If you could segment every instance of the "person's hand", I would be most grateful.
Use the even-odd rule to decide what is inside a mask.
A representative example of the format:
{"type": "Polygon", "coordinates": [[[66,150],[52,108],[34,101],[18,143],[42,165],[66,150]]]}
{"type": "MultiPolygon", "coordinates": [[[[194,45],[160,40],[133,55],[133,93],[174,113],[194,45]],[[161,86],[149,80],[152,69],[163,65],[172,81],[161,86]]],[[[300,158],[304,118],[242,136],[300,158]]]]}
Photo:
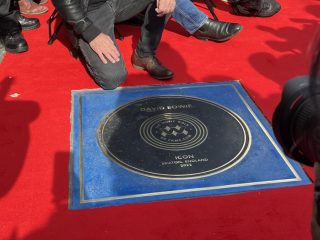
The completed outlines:
{"type": "Polygon", "coordinates": [[[158,13],[157,16],[159,17],[164,16],[164,15],[172,13],[174,11],[176,4],[176,0],[157,0],[157,8],[154,10],[158,13]]]}
{"type": "Polygon", "coordinates": [[[107,35],[103,33],[101,33],[89,43],[90,46],[93,50],[99,57],[104,64],[108,64],[108,60],[112,63],[117,63],[120,59],[120,54],[114,43],[111,38],[107,35]]]}

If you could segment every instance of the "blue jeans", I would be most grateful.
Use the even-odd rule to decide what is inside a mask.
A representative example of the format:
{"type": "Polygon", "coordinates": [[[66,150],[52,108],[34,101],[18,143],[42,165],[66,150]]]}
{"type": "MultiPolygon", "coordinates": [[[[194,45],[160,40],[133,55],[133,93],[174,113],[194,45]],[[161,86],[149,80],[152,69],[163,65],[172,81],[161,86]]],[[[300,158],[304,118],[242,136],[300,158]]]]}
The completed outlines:
{"type": "Polygon", "coordinates": [[[176,0],[176,7],[172,15],[175,20],[181,25],[191,34],[192,34],[198,30],[207,21],[208,17],[207,15],[206,15],[202,12],[189,0],[176,0]]]}

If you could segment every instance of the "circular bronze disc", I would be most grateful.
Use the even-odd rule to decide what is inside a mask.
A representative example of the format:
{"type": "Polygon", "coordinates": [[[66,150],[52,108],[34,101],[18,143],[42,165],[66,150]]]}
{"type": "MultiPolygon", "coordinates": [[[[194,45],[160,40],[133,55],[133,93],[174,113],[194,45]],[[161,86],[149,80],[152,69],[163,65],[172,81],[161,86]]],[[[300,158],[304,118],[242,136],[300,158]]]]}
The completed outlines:
{"type": "Polygon", "coordinates": [[[98,128],[97,138],[101,149],[109,158],[124,167],[137,173],[151,177],[173,179],[186,179],[207,176],[226,170],[242,160],[250,148],[251,140],[250,130],[242,119],[231,111],[215,103],[194,97],[174,96],[160,96],[140,99],[122,106],[116,109],[105,117],[98,128]]]}

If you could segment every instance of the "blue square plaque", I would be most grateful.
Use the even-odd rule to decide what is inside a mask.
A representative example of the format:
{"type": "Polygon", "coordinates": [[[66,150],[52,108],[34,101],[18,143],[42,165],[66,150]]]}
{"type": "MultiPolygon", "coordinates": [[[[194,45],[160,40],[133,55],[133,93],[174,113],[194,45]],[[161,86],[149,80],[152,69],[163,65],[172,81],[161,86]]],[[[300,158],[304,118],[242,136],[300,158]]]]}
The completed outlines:
{"type": "Polygon", "coordinates": [[[112,91],[94,90],[74,91],[72,101],[72,154],[70,168],[70,208],[75,209],[97,207],[130,203],[234,193],[256,190],[310,184],[309,180],[299,165],[285,157],[275,139],[269,124],[244,90],[238,81],[218,83],[206,83],[120,88],[112,91]]]}

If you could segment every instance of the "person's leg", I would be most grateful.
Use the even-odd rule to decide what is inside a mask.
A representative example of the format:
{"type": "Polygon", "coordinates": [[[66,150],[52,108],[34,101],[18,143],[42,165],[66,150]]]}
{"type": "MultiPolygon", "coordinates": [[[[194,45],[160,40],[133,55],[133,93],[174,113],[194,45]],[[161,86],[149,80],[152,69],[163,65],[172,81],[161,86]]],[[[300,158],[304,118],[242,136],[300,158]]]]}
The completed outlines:
{"type": "Polygon", "coordinates": [[[2,35],[7,34],[10,32],[20,31],[19,25],[15,19],[14,17],[14,13],[13,8],[14,4],[13,0],[1,0],[0,5],[0,32],[2,35]]]}
{"type": "Polygon", "coordinates": [[[319,240],[320,238],[320,163],[315,163],[314,169],[316,178],[315,184],[314,201],[314,206],[312,223],[312,227],[313,239],[315,240],[319,240]]]}
{"type": "Polygon", "coordinates": [[[122,0],[124,1],[113,0],[115,7],[116,11],[116,22],[121,22],[131,18],[139,13],[146,8],[144,19],[144,22],[141,28],[141,34],[137,48],[134,52],[132,56],[132,63],[134,67],[141,70],[145,70],[153,77],[160,80],[166,80],[172,78],[173,73],[162,65],[155,56],[156,54],[156,50],[160,42],[161,38],[168,16],[158,17],[156,11],[156,0],[142,0],[138,1],[134,0],[122,0]]]}
{"type": "Polygon", "coordinates": [[[11,1],[9,0],[1,0],[0,5],[0,17],[3,17],[9,14],[10,5],[11,1]]]}
{"type": "Polygon", "coordinates": [[[14,4],[13,0],[1,0],[0,5],[0,37],[7,52],[16,53],[24,52],[28,50],[28,46],[27,43],[21,34],[21,27],[19,23],[15,18],[14,4]]]}
{"type": "Polygon", "coordinates": [[[139,13],[143,10],[146,9],[144,20],[141,30],[141,35],[139,41],[137,50],[140,56],[153,56],[160,42],[161,38],[166,22],[166,16],[158,17],[155,10],[156,6],[156,0],[139,0],[141,1],[133,0],[125,0],[121,1],[117,0],[113,0],[113,3],[115,6],[116,22],[121,22],[131,18],[139,13]]]}
{"type": "Polygon", "coordinates": [[[123,22],[137,15],[147,8],[147,6],[154,0],[138,0],[140,1],[134,0],[120,0],[122,1],[116,0],[112,0],[115,13],[115,22],[123,22]]]}
{"type": "Polygon", "coordinates": [[[143,25],[141,27],[141,34],[136,51],[139,56],[142,57],[155,56],[156,54],[156,49],[157,49],[161,39],[163,31],[165,27],[167,20],[168,16],[164,16],[160,17],[157,16],[157,12],[155,10],[157,6],[157,1],[151,1],[151,2],[148,6],[145,13],[145,17],[143,25]]]}
{"type": "MultiPolygon", "coordinates": [[[[127,76],[127,71],[122,57],[120,54],[120,61],[112,64],[109,60],[107,64],[104,64],[95,52],[91,48],[89,44],[82,39],[79,39],[79,44],[81,51],[84,55],[87,67],[95,81],[101,88],[106,89],[113,89],[119,86],[124,81],[127,76]]],[[[118,49],[119,50],[118,46],[116,43],[114,32],[115,12],[111,2],[107,2],[99,8],[92,11],[88,13],[88,18],[104,33],[108,35],[113,41],[118,49]]]]}
{"type": "Polygon", "coordinates": [[[167,80],[173,78],[173,72],[161,64],[161,62],[157,59],[156,55],[156,51],[159,45],[165,25],[170,15],[167,15],[160,17],[157,16],[156,7],[156,1],[152,1],[148,6],[145,13],[144,23],[141,27],[141,34],[138,45],[136,49],[132,55],[131,60],[134,68],[147,71],[152,77],[161,80],[167,80]]]}
{"type": "Polygon", "coordinates": [[[191,34],[195,32],[207,21],[208,17],[207,15],[202,12],[194,5],[192,1],[188,0],[176,0],[176,7],[172,15],[175,20],[181,25],[191,34]]]}
{"type": "Polygon", "coordinates": [[[176,0],[176,6],[173,16],[179,24],[180,24],[191,34],[197,38],[203,40],[211,40],[219,42],[225,41],[230,39],[237,34],[242,30],[242,25],[235,23],[224,22],[215,20],[209,18],[194,5],[194,3],[189,0],[176,0]]]}

